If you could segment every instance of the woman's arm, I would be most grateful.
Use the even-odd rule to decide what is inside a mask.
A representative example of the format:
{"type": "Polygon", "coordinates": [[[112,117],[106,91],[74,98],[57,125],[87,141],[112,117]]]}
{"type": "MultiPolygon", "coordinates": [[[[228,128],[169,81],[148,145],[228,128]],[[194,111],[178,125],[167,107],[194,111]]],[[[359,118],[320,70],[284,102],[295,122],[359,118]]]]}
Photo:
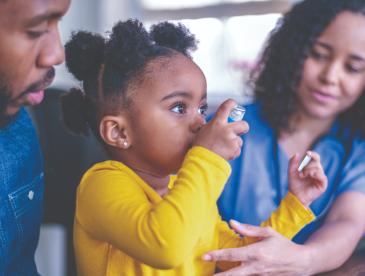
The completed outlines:
{"type": "Polygon", "coordinates": [[[265,273],[279,275],[310,275],[334,269],[342,265],[351,254],[362,235],[365,229],[365,195],[357,192],[347,192],[338,197],[321,228],[318,229],[304,245],[299,245],[287,239],[270,228],[265,228],[232,223],[232,227],[239,233],[246,236],[260,238],[260,241],[245,247],[217,250],[211,252],[204,257],[212,261],[222,261],[243,262],[241,266],[216,275],[225,276],[260,274],[265,273]]]}
{"type": "Polygon", "coordinates": [[[313,273],[317,273],[335,269],[344,263],[349,258],[363,234],[365,230],[365,195],[357,192],[347,192],[339,196],[328,215],[323,226],[310,237],[306,244],[311,249],[312,261],[312,265],[313,273]]]}

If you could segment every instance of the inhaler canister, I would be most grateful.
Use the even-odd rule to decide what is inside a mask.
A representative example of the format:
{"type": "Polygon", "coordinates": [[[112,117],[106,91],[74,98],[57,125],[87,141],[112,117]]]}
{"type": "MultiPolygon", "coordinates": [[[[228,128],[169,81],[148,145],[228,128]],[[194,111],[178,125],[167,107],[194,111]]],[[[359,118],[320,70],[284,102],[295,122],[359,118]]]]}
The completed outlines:
{"type": "Polygon", "coordinates": [[[246,110],[243,106],[240,106],[238,105],[232,109],[228,118],[228,122],[236,122],[242,120],[245,114],[246,110]]]}

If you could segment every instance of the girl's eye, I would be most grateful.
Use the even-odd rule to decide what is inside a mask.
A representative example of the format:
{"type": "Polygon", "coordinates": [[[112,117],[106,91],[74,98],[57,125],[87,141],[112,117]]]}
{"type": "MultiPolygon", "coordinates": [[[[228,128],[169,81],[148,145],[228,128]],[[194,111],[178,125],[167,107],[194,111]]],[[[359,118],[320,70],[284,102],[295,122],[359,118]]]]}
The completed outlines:
{"type": "Polygon", "coordinates": [[[182,114],[186,113],[186,105],[183,103],[176,103],[170,110],[173,112],[180,114],[182,114]]]}
{"type": "Polygon", "coordinates": [[[204,116],[207,116],[208,105],[206,104],[200,107],[199,108],[198,112],[200,112],[198,113],[204,116]]]}

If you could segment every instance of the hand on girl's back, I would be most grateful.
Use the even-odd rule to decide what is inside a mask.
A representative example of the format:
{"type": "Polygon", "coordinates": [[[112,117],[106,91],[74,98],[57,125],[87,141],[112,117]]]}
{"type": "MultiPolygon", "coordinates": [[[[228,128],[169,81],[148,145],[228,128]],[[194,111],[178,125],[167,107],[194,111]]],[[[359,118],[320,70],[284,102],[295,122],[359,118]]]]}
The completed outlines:
{"type": "Polygon", "coordinates": [[[249,131],[249,127],[246,121],[241,121],[228,123],[228,117],[231,110],[238,104],[233,100],[229,99],[221,104],[212,120],[210,121],[201,128],[197,134],[193,142],[193,146],[202,146],[214,152],[227,160],[232,160],[240,155],[243,141],[240,135],[249,131]]]}

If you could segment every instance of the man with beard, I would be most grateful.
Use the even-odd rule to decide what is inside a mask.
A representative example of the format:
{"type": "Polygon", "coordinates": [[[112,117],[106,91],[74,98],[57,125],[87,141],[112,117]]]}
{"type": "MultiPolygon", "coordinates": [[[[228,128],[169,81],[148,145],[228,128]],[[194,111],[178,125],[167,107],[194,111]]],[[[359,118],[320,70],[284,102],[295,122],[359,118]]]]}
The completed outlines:
{"type": "Polygon", "coordinates": [[[36,134],[30,118],[24,108],[26,106],[39,104],[43,100],[45,88],[51,84],[55,74],[53,66],[62,63],[64,59],[64,51],[60,39],[58,27],[58,22],[68,9],[70,4],[70,0],[0,0],[0,203],[0,275],[38,275],[34,260],[34,253],[38,242],[39,230],[42,217],[43,195],[43,170],[42,157],[36,134]]]}

